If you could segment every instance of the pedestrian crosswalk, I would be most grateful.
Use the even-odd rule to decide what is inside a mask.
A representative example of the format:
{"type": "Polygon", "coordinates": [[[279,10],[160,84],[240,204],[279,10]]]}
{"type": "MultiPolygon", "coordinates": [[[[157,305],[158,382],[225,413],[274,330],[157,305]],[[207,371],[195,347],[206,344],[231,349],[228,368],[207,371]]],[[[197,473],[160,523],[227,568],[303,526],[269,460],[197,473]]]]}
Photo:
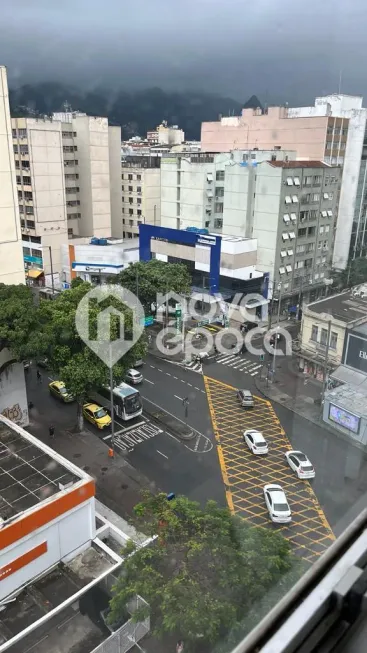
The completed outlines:
{"type": "MultiPolygon", "coordinates": [[[[260,371],[263,366],[263,363],[243,358],[235,354],[220,354],[214,357],[210,357],[209,361],[225,365],[230,368],[235,369],[251,376],[256,376],[260,371]]],[[[184,364],[185,368],[201,374],[203,373],[203,367],[201,362],[192,361],[192,362],[184,364]]],[[[204,367],[206,364],[204,361],[204,367]]]]}
{"type": "Polygon", "coordinates": [[[259,372],[263,365],[263,363],[243,358],[235,354],[222,354],[217,356],[215,362],[237,370],[255,377],[259,372]]]}

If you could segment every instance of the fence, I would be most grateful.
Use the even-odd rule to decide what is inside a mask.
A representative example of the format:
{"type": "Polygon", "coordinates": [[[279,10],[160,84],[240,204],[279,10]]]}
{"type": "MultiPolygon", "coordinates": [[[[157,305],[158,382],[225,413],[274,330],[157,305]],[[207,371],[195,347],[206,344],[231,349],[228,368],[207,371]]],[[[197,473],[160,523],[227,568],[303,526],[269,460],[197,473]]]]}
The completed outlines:
{"type": "MultiPolygon", "coordinates": [[[[126,653],[150,631],[150,619],[148,616],[143,622],[135,622],[131,619],[129,620],[90,653],[126,653]]],[[[129,603],[128,608],[130,614],[133,614],[136,610],[148,605],[139,595],[129,603]]]]}

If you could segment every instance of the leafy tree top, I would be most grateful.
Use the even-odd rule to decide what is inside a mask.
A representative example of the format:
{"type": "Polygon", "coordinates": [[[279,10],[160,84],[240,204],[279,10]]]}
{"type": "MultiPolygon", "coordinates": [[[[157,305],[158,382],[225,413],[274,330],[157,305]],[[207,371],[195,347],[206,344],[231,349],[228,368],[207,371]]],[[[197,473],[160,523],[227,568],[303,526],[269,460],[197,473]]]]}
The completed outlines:
{"type": "Polygon", "coordinates": [[[14,356],[19,360],[25,359],[28,353],[30,342],[36,343],[37,337],[37,313],[33,295],[31,290],[28,286],[22,285],[8,285],[0,284],[0,350],[6,347],[10,349],[14,356]]]}
{"type": "Polygon", "coordinates": [[[117,583],[111,605],[111,620],[116,621],[127,601],[137,593],[149,603],[152,622],[155,633],[160,635],[173,633],[193,646],[201,641],[213,644],[226,634],[246,613],[254,602],[258,600],[296,564],[291,554],[289,542],[279,534],[267,529],[252,527],[242,520],[233,517],[227,509],[221,508],[213,501],[209,501],[204,508],[184,497],[178,497],[169,502],[163,493],[156,496],[148,495],[135,508],[141,530],[150,535],[159,534],[155,544],[147,548],[137,549],[131,542],[124,553],[135,553],[126,557],[121,577],[117,583]]]}

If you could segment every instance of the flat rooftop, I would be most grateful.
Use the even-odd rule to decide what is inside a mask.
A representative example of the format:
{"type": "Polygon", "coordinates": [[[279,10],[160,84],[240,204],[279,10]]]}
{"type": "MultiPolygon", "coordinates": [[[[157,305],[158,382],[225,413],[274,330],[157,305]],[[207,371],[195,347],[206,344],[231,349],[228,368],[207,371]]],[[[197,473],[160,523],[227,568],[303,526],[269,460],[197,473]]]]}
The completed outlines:
{"type": "Polygon", "coordinates": [[[354,296],[351,291],[340,293],[307,305],[306,311],[311,311],[318,314],[332,315],[335,319],[348,324],[365,316],[367,321],[367,299],[364,299],[354,296]]]}
{"type": "Polygon", "coordinates": [[[287,168],[330,168],[330,165],[318,160],[309,161],[307,160],[294,160],[288,161],[281,160],[277,161],[268,161],[272,167],[287,168]]]}
{"type": "Polygon", "coordinates": [[[367,401],[366,399],[367,395],[366,388],[363,389],[365,392],[362,391],[362,388],[356,389],[356,386],[345,384],[347,385],[342,385],[331,391],[327,392],[326,396],[329,401],[352,413],[355,413],[362,416],[367,414],[367,401]]]}
{"type": "Polygon", "coordinates": [[[53,496],[87,476],[81,471],[79,476],[73,466],[57,454],[53,456],[51,451],[38,440],[4,418],[0,414],[0,517],[5,521],[53,496]]]}

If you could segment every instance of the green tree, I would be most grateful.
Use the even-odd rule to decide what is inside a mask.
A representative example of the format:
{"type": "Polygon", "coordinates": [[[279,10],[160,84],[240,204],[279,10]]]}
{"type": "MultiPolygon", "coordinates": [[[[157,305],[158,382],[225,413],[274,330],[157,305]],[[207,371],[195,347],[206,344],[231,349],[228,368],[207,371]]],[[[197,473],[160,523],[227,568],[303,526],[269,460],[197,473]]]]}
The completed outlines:
{"type": "Polygon", "coordinates": [[[367,257],[361,257],[354,259],[350,259],[345,270],[339,271],[335,270],[332,275],[333,281],[333,287],[340,290],[353,287],[367,282],[367,257]]]}
{"type": "MultiPolygon", "coordinates": [[[[63,292],[52,301],[41,301],[38,311],[39,331],[37,350],[38,356],[45,355],[49,360],[50,367],[65,384],[68,389],[77,398],[78,416],[78,429],[82,429],[83,423],[81,408],[93,388],[109,383],[109,369],[106,363],[101,360],[87,345],[80,337],[76,329],[75,318],[77,309],[80,302],[92,286],[85,282],[73,284],[72,288],[63,292]]],[[[90,302],[87,317],[91,340],[96,336],[98,315],[108,306],[115,305],[118,310],[124,312],[125,330],[124,338],[128,339],[132,335],[133,321],[132,312],[111,297],[101,302],[90,302]]],[[[137,359],[144,357],[146,350],[146,340],[144,334],[139,340],[113,367],[113,378],[115,383],[121,382],[127,369],[133,366],[137,359]]],[[[119,323],[117,318],[111,315],[111,341],[119,336],[119,323]]]]}
{"type": "MultiPolygon", "coordinates": [[[[164,494],[154,496],[145,494],[143,502],[135,507],[138,523],[144,533],[152,535],[159,534],[154,544],[140,549],[130,542],[124,552],[125,558],[122,573],[116,584],[111,602],[111,622],[117,622],[124,612],[127,601],[137,594],[141,595],[148,603],[154,633],[158,636],[174,634],[184,640],[189,649],[194,650],[204,642],[212,649],[213,645],[224,637],[246,614],[255,602],[261,600],[265,593],[283,578],[285,574],[298,564],[291,555],[289,543],[283,536],[270,530],[250,526],[244,521],[232,516],[228,510],[221,508],[213,501],[209,501],[203,509],[198,504],[180,496],[169,502],[164,494]]],[[[135,615],[135,619],[140,619],[145,611],[135,615]]]]}
{"type": "Polygon", "coordinates": [[[5,366],[11,365],[15,361],[20,361],[28,358],[32,352],[37,341],[37,313],[34,301],[34,297],[30,288],[24,285],[8,285],[0,284],[0,350],[7,348],[11,351],[13,358],[5,366]]]}
{"type": "Polygon", "coordinates": [[[157,292],[162,294],[172,291],[182,295],[189,295],[191,292],[191,277],[185,265],[166,263],[156,259],[145,262],[138,262],[129,266],[119,274],[115,282],[137,295],[144,308],[146,314],[151,314],[151,304],[156,302],[157,292]]]}

